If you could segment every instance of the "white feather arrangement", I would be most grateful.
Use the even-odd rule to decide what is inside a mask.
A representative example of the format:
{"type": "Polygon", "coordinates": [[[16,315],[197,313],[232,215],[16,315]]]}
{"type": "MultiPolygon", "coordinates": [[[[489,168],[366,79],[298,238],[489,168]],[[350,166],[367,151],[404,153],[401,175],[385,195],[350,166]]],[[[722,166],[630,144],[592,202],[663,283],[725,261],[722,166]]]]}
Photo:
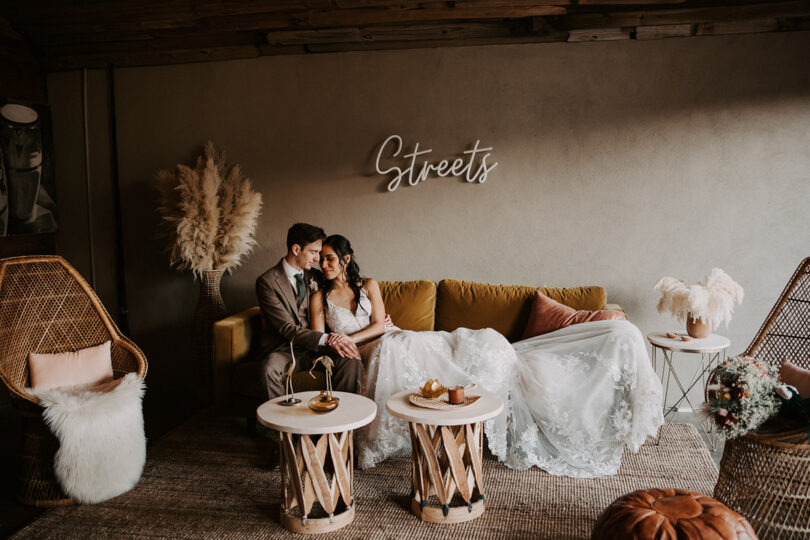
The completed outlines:
{"type": "Polygon", "coordinates": [[[743,288],[719,268],[714,268],[704,280],[693,285],[689,285],[685,282],[671,277],[661,278],[655,285],[654,289],[660,292],[661,296],[657,308],[659,313],[669,312],[679,320],[684,321],[689,313],[693,319],[702,319],[717,328],[722,322],[728,325],[732,317],[735,303],[739,304],[743,300],[744,294],[743,288]]]}
{"type": "Polygon", "coordinates": [[[169,240],[170,263],[181,270],[191,270],[197,278],[206,270],[222,270],[229,271],[238,266],[256,244],[254,234],[262,204],[261,194],[254,192],[249,179],[244,177],[239,165],[227,166],[224,152],[218,153],[210,140],[205,146],[203,154],[198,157],[194,169],[179,163],[173,171],[163,170],[156,173],[160,195],[160,205],[158,209],[169,240]]]}

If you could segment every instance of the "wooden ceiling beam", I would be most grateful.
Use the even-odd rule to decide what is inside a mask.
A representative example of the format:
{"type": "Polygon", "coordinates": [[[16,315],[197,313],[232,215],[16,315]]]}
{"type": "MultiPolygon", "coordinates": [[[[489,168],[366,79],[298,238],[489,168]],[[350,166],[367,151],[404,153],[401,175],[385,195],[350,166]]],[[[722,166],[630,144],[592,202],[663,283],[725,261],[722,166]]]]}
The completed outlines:
{"type": "Polygon", "coordinates": [[[631,27],[653,25],[663,25],[728,21],[769,18],[800,17],[810,15],[810,0],[798,0],[796,1],[752,4],[720,5],[710,7],[644,10],[606,12],[570,13],[562,17],[566,21],[568,29],[581,29],[615,27],[631,27]]]}
{"type": "Polygon", "coordinates": [[[271,45],[310,45],[390,41],[395,42],[465,40],[514,37],[521,33],[526,35],[526,31],[516,32],[514,25],[501,21],[476,22],[455,22],[444,24],[434,24],[367,26],[351,28],[338,28],[311,30],[306,29],[298,30],[272,31],[267,34],[267,42],[271,45]]]}
{"type": "Polygon", "coordinates": [[[18,23],[28,27],[32,36],[39,40],[60,43],[65,36],[124,33],[146,34],[157,31],[175,29],[216,30],[220,31],[279,30],[301,28],[314,28],[352,27],[372,25],[472,20],[522,18],[547,15],[561,15],[566,13],[565,7],[554,5],[532,5],[528,6],[477,7],[463,8],[452,7],[438,8],[374,9],[370,8],[354,9],[333,9],[230,15],[184,17],[178,13],[165,12],[163,16],[127,16],[119,14],[106,20],[69,18],[65,19],[36,20],[18,19],[18,23]]]}
{"type": "Polygon", "coordinates": [[[111,55],[119,55],[129,53],[200,49],[213,49],[225,47],[256,46],[264,44],[264,37],[262,33],[252,32],[230,32],[208,33],[182,32],[184,33],[175,33],[169,37],[157,37],[148,39],[111,41],[90,43],[84,42],[43,46],[43,51],[46,56],[70,56],[91,54],[96,55],[102,51],[111,55]]]}
{"type": "MultiPolygon", "coordinates": [[[[261,56],[261,52],[258,46],[238,46],[234,47],[198,48],[184,50],[158,51],[140,51],[111,54],[105,52],[48,57],[43,61],[45,68],[49,71],[58,71],[85,68],[91,69],[102,68],[111,65],[118,67],[128,67],[158,65],[165,65],[251,58],[261,56]]],[[[300,46],[289,54],[303,54],[307,52],[300,46]]]]}
{"type": "MultiPolygon", "coordinates": [[[[32,7],[13,5],[3,10],[11,23],[3,26],[0,18],[0,35],[12,40],[20,36],[42,57],[47,69],[73,69],[79,67],[154,65],[254,57],[260,55],[295,54],[341,51],[564,41],[585,41],[623,39],[660,39],[670,37],[801,30],[810,30],[810,0],[549,0],[541,4],[531,0],[171,0],[98,0],[67,5],[61,0],[45,0],[32,7]]],[[[0,54],[13,54],[15,48],[6,46],[0,54]]]]}

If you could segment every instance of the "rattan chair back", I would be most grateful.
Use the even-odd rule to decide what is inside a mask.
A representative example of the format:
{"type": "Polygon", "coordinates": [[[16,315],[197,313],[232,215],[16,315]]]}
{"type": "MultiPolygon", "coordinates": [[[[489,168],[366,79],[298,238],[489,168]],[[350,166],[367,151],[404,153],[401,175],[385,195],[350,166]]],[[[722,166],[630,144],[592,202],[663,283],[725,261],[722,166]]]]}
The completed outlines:
{"type": "Polygon", "coordinates": [[[129,372],[136,372],[142,380],[148,367],[145,357],[137,346],[121,334],[92,289],[77,271],[59,256],[26,256],[0,260],[0,377],[15,398],[38,404],[38,400],[25,390],[29,385],[28,352],[49,353],[71,351],[111,341],[111,352],[114,376],[118,378],[129,372]]]}
{"type": "Polygon", "coordinates": [[[810,368],[810,257],[803,260],[796,270],[745,353],[773,365],[780,366],[784,359],[804,368],[810,368]]]}
{"type": "MultiPolygon", "coordinates": [[[[810,538],[810,448],[806,426],[787,430],[775,424],[765,429],[726,441],[714,497],[747,518],[760,538],[801,539],[810,538]]],[[[800,264],[745,353],[779,367],[784,359],[805,368],[810,368],[810,258],[806,258],[800,264]]]]}

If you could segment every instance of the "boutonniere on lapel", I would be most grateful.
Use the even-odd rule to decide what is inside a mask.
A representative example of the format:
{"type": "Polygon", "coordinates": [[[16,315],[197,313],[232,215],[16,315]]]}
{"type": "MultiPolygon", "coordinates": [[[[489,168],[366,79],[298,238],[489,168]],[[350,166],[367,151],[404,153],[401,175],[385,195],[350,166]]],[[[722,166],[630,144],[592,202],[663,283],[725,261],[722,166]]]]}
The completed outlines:
{"type": "Polygon", "coordinates": [[[309,288],[311,293],[316,293],[319,289],[317,280],[313,277],[311,277],[309,281],[309,288]]]}

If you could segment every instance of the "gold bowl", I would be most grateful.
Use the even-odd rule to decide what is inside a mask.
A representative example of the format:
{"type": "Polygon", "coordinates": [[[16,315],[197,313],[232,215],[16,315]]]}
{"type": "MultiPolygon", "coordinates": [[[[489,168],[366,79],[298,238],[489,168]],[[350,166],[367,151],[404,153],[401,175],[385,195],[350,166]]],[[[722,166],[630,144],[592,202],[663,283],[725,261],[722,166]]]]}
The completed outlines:
{"type": "Polygon", "coordinates": [[[421,395],[428,398],[436,398],[440,396],[447,391],[447,388],[442,385],[437,379],[430,379],[424,383],[420,390],[421,395]]]}
{"type": "Polygon", "coordinates": [[[324,413],[329,412],[337,408],[339,404],[339,398],[334,396],[329,396],[325,390],[318,395],[309,400],[309,408],[317,413],[324,413]]]}

